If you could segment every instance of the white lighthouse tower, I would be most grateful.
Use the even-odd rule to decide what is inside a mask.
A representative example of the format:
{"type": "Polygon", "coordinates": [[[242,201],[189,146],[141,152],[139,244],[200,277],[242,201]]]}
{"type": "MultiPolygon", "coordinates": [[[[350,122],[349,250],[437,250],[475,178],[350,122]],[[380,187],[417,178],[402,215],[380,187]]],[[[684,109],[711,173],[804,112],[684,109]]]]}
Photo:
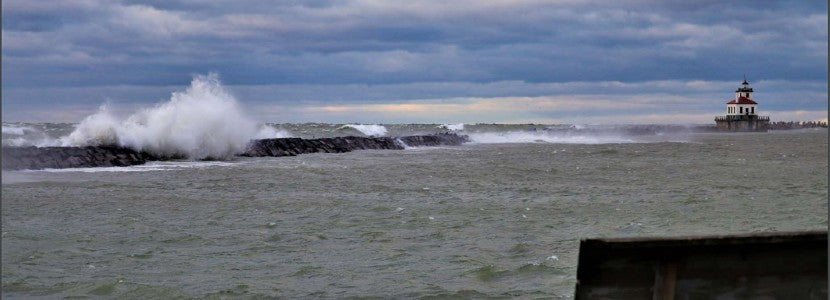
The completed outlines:
{"type": "Polygon", "coordinates": [[[752,96],[753,90],[749,85],[745,78],[740,88],[735,91],[735,98],[728,102],[727,103],[727,116],[756,115],[756,111],[757,103],[752,100],[752,96]]]}

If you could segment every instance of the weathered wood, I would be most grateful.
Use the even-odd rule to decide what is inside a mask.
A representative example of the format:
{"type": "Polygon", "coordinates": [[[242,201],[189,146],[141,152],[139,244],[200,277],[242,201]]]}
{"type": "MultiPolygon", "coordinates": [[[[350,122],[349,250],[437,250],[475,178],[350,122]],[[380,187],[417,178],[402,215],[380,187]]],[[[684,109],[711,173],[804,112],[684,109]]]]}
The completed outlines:
{"type": "Polygon", "coordinates": [[[777,233],[727,236],[663,238],[590,239],[581,241],[577,277],[576,299],[713,299],[722,297],[726,299],[749,299],[760,298],[783,299],[827,299],[827,232],[800,232],[796,233],[777,233]]]}

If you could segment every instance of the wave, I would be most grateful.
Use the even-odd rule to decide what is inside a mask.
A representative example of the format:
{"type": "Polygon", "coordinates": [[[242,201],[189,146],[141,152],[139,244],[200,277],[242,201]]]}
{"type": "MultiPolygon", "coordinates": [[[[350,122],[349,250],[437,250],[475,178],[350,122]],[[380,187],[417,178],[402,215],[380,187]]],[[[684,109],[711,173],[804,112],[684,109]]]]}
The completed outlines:
{"type": "Polygon", "coordinates": [[[372,124],[368,125],[360,124],[346,124],[337,129],[342,130],[351,128],[358,131],[364,135],[369,136],[378,136],[376,137],[384,136],[388,133],[388,129],[382,125],[376,125],[372,124]]]}
{"type": "Polygon", "coordinates": [[[2,134],[15,135],[23,135],[27,132],[34,131],[35,129],[25,126],[21,127],[10,125],[3,125],[2,128],[2,134]]]}
{"type": "Polygon", "coordinates": [[[597,144],[620,143],[632,143],[637,141],[621,135],[600,135],[578,134],[560,134],[548,132],[529,132],[488,132],[472,133],[468,134],[471,142],[484,144],[503,143],[547,143],[570,144],[597,144]]]}
{"type": "Polygon", "coordinates": [[[52,136],[54,133],[54,128],[48,128],[50,124],[33,124],[29,125],[7,124],[3,124],[2,129],[2,146],[35,146],[39,147],[56,146],[60,146],[61,144],[60,140],[52,136]]]}
{"type": "Polygon", "coordinates": [[[60,139],[48,138],[49,137],[36,138],[18,137],[13,138],[2,139],[2,146],[25,147],[31,146],[40,147],[51,147],[62,146],[62,143],[60,139]]]}
{"type": "Polygon", "coordinates": [[[234,97],[222,87],[215,72],[207,75],[196,75],[186,91],[173,93],[170,100],[148,109],[144,109],[122,120],[110,113],[107,105],[102,105],[97,113],[85,118],[72,133],[61,139],[63,146],[112,145],[118,145],[131,148],[138,151],[146,151],[159,157],[175,157],[182,156],[193,159],[213,158],[218,159],[228,158],[243,151],[250,140],[261,135],[278,136],[277,130],[259,127],[243,113],[234,97]]]}
{"type": "Polygon", "coordinates": [[[239,164],[237,163],[218,161],[175,161],[171,162],[153,162],[141,165],[128,166],[108,167],[71,168],[55,169],[29,170],[22,170],[25,172],[67,173],[74,172],[88,173],[111,172],[137,172],[160,171],[167,171],[187,169],[202,169],[212,167],[224,167],[239,164]]]}
{"type": "Polygon", "coordinates": [[[254,137],[254,139],[263,139],[282,138],[286,138],[295,137],[290,133],[283,129],[276,129],[268,125],[263,125],[254,137]]]}
{"type": "Polygon", "coordinates": [[[454,131],[463,131],[464,129],[465,124],[463,123],[460,123],[456,124],[444,124],[438,127],[440,128],[449,130],[454,131]]]}
{"type": "Polygon", "coordinates": [[[6,138],[2,139],[2,146],[28,146],[27,143],[30,142],[26,139],[22,137],[16,137],[14,138],[6,138]]]}

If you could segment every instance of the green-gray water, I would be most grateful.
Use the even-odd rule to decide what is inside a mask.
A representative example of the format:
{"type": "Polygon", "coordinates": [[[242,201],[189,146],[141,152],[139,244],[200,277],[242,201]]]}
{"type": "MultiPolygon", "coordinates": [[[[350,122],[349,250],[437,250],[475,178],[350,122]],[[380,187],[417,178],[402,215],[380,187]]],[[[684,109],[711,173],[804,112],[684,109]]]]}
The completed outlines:
{"type": "Polygon", "coordinates": [[[579,141],[540,140],[522,143],[474,143],[458,147],[423,148],[398,151],[359,151],[341,154],[316,154],[277,158],[242,158],[226,162],[167,162],[127,168],[4,172],[2,190],[2,297],[102,297],[107,298],[244,297],[326,298],[369,297],[417,298],[431,296],[529,298],[572,298],[579,239],[596,237],[696,235],[827,229],[827,129],[758,133],[687,133],[680,136],[653,136],[579,141]]]}

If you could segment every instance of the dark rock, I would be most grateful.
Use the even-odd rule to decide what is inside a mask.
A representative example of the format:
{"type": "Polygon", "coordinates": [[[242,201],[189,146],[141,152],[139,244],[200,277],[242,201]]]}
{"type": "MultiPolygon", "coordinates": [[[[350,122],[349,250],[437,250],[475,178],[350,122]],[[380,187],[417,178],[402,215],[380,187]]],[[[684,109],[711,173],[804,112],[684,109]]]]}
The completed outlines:
{"type": "Polygon", "coordinates": [[[437,134],[435,135],[407,136],[398,138],[384,137],[358,137],[352,136],[314,139],[284,138],[254,140],[240,156],[256,157],[263,156],[277,156],[294,155],[306,153],[342,153],[357,150],[399,150],[409,147],[439,146],[441,145],[456,146],[468,141],[468,137],[454,134],[437,134]]]}
{"type": "Polygon", "coordinates": [[[154,157],[145,153],[140,153],[128,148],[112,146],[90,146],[86,147],[2,147],[2,169],[7,170],[34,169],[59,168],[95,167],[124,166],[143,164],[149,160],[158,160],[154,157]]]}
{"type": "Polygon", "coordinates": [[[413,136],[409,136],[398,138],[407,146],[413,147],[434,146],[457,146],[469,141],[468,137],[450,133],[445,133],[441,134],[429,135],[413,136]]]}

